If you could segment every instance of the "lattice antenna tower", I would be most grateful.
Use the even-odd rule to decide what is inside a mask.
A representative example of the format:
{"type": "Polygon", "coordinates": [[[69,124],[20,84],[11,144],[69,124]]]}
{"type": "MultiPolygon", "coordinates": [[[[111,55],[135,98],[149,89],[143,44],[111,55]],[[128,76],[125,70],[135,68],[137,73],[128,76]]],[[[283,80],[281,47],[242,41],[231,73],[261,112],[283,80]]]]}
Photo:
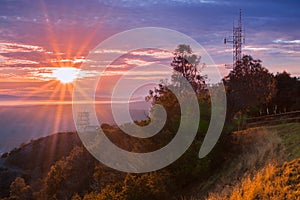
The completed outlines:
{"type": "Polygon", "coordinates": [[[245,36],[243,32],[242,19],[242,12],[240,8],[240,10],[239,17],[237,25],[233,24],[233,35],[229,37],[224,39],[224,44],[225,44],[229,43],[233,45],[233,62],[232,67],[229,67],[226,65],[227,68],[235,68],[236,65],[238,61],[240,61],[242,58],[242,45],[245,44],[245,36]]]}
{"type": "Polygon", "coordinates": [[[78,116],[77,121],[77,125],[80,127],[77,127],[81,130],[84,130],[86,127],[90,125],[90,123],[89,112],[87,111],[82,111],[77,113],[78,116]]]}

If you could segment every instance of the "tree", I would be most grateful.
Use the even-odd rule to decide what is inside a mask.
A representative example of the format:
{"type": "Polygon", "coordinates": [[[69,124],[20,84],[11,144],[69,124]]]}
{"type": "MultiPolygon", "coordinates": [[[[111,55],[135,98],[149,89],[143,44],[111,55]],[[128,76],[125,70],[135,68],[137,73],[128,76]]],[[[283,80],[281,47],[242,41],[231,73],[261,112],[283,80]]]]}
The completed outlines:
{"type": "Polygon", "coordinates": [[[294,110],[299,110],[300,108],[300,96],[299,98],[300,90],[300,80],[299,80],[295,77],[291,77],[289,73],[288,73],[284,71],[281,73],[277,73],[275,77],[276,81],[276,87],[277,91],[275,97],[274,95],[273,103],[276,108],[277,112],[282,112],[294,110]]]}
{"type": "MultiPolygon", "coordinates": [[[[179,95],[182,102],[188,102],[192,95],[196,95],[200,109],[201,116],[199,121],[191,120],[194,123],[199,123],[199,129],[195,140],[184,154],[175,162],[165,169],[173,176],[168,177],[169,182],[171,180],[173,184],[165,184],[171,187],[167,191],[174,191],[187,185],[197,178],[204,178],[208,173],[211,166],[212,155],[216,154],[211,154],[204,159],[201,160],[197,159],[199,152],[199,147],[202,142],[208,127],[211,116],[211,99],[205,81],[205,77],[201,75],[201,67],[198,67],[201,57],[194,54],[190,46],[188,45],[178,45],[174,52],[174,57],[171,64],[174,70],[170,82],[162,81],[155,90],[150,90],[146,100],[150,101],[153,105],[158,104],[163,106],[167,114],[166,124],[160,133],[161,137],[157,141],[158,144],[169,142],[174,136],[179,128],[181,117],[181,107],[177,98],[179,95]],[[186,84],[190,84],[193,90],[187,90],[186,84]],[[176,95],[172,92],[174,89],[177,93],[176,95]]],[[[151,120],[155,120],[156,116],[159,120],[160,115],[153,106],[150,115],[151,113],[151,120]]],[[[130,184],[127,184],[128,187],[128,191],[139,191],[135,187],[130,184]]],[[[214,90],[220,89],[219,85],[215,85],[214,90]]],[[[147,194],[143,189],[138,193],[147,194]]],[[[128,178],[127,182],[130,183],[131,177],[126,177],[128,178]]],[[[138,185],[143,185],[142,181],[146,179],[140,179],[141,183],[138,185]]],[[[130,198],[134,198],[131,195],[130,198]]]]}
{"type": "Polygon", "coordinates": [[[224,83],[227,92],[228,112],[230,119],[239,111],[244,114],[260,106],[266,105],[272,98],[275,92],[275,80],[272,74],[270,74],[266,68],[262,67],[260,60],[255,60],[249,55],[245,55],[242,60],[238,62],[236,66],[224,79],[224,83]]]}
{"type": "Polygon", "coordinates": [[[167,195],[167,192],[165,182],[165,175],[162,173],[159,174],[154,172],[155,173],[147,173],[139,175],[135,175],[129,174],[125,177],[123,189],[121,193],[121,199],[136,200],[144,199],[145,200],[166,199],[167,195]]]}
{"type": "Polygon", "coordinates": [[[9,200],[24,200],[24,199],[28,200],[33,199],[32,196],[32,194],[31,187],[24,182],[26,181],[22,178],[18,177],[11,183],[10,188],[10,195],[9,200]]]}
{"type": "Polygon", "coordinates": [[[76,193],[81,195],[85,192],[90,189],[90,182],[92,178],[94,166],[95,167],[96,160],[82,147],[75,147],[69,155],[65,159],[59,160],[56,164],[52,166],[45,180],[45,185],[44,192],[47,199],[71,199],[76,193]]]}
{"type": "MultiPolygon", "coordinates": [[[[168,86],[173,86],[171,87],[180,88],[183,92],[185,89],[185,84],[183,81],[182,76],[190,84],[196,93],[200,93],[205,87],[205,77],[200,75],[200,70],[198,66],[200,62],[201,57],[194,54],[190,46],[189,45],[181,44],[175,50],[173,59],[170,65],[173,67],[174,73],[172,74],[171,83],[163,82],[159,83],[159,87],[149,91],[149,95],[146,98],[147,101],[152,101],[153,104],[160,102],[163,100],[161,97],[167,95],[171,92],[168,88],[168,86]]],[[[171,97],[167,99],[169,100],[171,98],[171,97]]]]}
{"type": "Polygon", "coordinates": [[[100,191],[104,189],[108,185],[112,185],[124,179],[126,174],[122,172],[118,171],[115,170],[105,166],[103,164],[99,164],[95,167],[93,175],[94,182],[93,187],[95,190],[96,191],[100,191]]]}
{"type": "Polygon", "coordinates": [[[204,77],[201,76],[198,67],[201,57],[194,54],[190,46],[185,44],[181,44],[175,49],[174,53],[174,57],[172,63],[171,61],[171,66],[172,66],[175,72],[172,76],[172,81],[173,85],[184,88],[184,84],[181,80],[180,76],[182,76],[190,83],[196,93],[200,92],[202,88],[200,87],[205,84],[204,77]]]}
{"type": "MultiPolygon", "coordinates": [[[[157,104],[162,105],[165,109],[167,113],[167,119],[165,129],[172,133],[176,131],[178,127],[180,120],[181,113],[180,112],[180,106],[178,101],[176,97],[173,93],[171,89],[179,91],[178,93],[185,98],[189,98],[190,93],[186,88],[186,84],[190,84],[194,91],[199,96],[204,94],[208,94],[207,93],[205,82],[205,77],[201,76],[200,73],[201,68],[198,67],[201,57],[194,54],[190,46],[185,44],[181,44],[174,50],[174,57],[170,65],[173,67],[173,73],[171,78],[171,82],[163,81],[159,84],[157,88],[149,91],[149,95],[146,97],[146,101],[150,101],[153,105],[157,104]]],[[[155,118],[155,108],[152,108],[151,113],[151,119],[155,118]]],[[[159,113],[158,116],[159,119],[159,113]]]]}

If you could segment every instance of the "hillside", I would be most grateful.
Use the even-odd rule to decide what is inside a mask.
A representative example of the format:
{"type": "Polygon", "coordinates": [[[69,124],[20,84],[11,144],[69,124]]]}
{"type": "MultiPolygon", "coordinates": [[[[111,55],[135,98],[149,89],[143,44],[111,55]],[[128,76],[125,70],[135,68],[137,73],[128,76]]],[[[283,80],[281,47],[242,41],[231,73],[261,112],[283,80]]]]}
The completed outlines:
{"type": "Polygon", "coordinates": [[[68,155],[74,147],[74,146],[82,144],[76,133],[69,132],[65,132],[52,135],[34,140],[27,144],[24,144],[8,153],[3,154],[0,160],[0,197],[7,196],[9,191],[9,187],[12,181],[17,177],[23,177],[30,183],[34,182],[38,179],[44,177],[48,172],[53,164],[57,161],[68,155]]]}
{"type": "MultiPolygon", "coordinates": [[[[300,138],[300,123],[289,123],[274,126],[251,128],[241,131],[235,132],[231,135],[229,148],[219,156],[210,157],[200,160],[194,154],[189,152],[169,167],[154,173],[138,174],[128,174],[119,172],[106,167],[94,159],[82,146],[81,142],[76,133],[61,133],[38,139],[17,148],[8,154],[3,155],[0,161],[0,198],[11,196],[15,185],[21,185],[23,194],[26,188],[27,194],[20,199],[135,199],[207,199],[211,200],[228,199],[269,199],[265,197],[281,197],[290,199],[299,194],[300,158],[299,142],[300,138]],[[221,160],[210,160],[217,157],[221,160]],[[210,166],[214,167],[213,171],[210,166]],[[218,163],[213,165],[210,163],[218,163]]],[[[113,127],[107,127],[112,135],[116,135],[119,131],[113,127]]],[[[110,138],[118,143],[118,136],[110,138]]],[[[119,144],[130,142],[122,139],[119,144]]],[[[198,149],[196,144],[193,148],[198,149]]]]}
{"type": "Polygon", "coordinates": [[[232,136],[232,144],[234,147],[226,161],[221,169],[205,183],[194,183],[185,193],[185,198],[194,200],[197,199],[218,200],[223,199],[284,199],[298,199],[300,192],[300,131],[300,123],[288,123],[279,125],[254,128],[250,128],[242,131],[235,132],[232,136]]]}

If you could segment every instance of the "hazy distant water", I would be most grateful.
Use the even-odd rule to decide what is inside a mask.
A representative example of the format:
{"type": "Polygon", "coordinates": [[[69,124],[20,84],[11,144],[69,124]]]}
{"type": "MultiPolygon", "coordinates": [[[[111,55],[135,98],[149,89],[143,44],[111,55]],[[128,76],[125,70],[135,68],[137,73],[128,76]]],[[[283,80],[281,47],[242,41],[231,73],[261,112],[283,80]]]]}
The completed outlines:
{"type": "MultiPolygon", "coordinates": [[[[33,139],[49,135],[55,133],[65,131],[75,131],[75,124],[73,120],[72,105],[38,105],[32,106],[0,106],[0,153],[2,153],[10,150],[24,142],[28,142],[33,139]]],[[[102,105],[97,108],[98,117],[102,117],[106,123],[114,123],[112,116],[110,114],[110,107],[107,105],[102,105]]],[[[132,117],[136,120],[140,120],[145,118],[145,107],[143,103],[141,104],[137,104],[135,109],[131,110],[132,117]]]]}

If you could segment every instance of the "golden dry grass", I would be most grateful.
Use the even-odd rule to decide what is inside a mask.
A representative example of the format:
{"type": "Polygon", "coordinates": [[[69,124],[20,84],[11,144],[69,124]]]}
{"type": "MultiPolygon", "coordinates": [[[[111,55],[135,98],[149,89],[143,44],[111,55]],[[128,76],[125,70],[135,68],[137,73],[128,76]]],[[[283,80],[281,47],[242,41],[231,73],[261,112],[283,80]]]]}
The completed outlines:
{"type": "Polygon", "coordinates": [[[218,195],[211,194],[207,200],[221,200],[225,199],[234,200],[251,200],[258,199],[263,200],[276,199],[299,200],[300,196],[300,160],[299,158],[292,161],[284,163],[282,166],[276,166],[276,164],[270,164],[266,165],[263,169],[258,171],[252,178],[249,175],[242,179],[242,180],[239,184],[235,186],[231,194],[227,197],[218,195]]]}
{"type": "Polygon", "coordinates": [[[221,200],[226,199],[232,200],[277,199],[300,199],[300,156],[299,152],[300,130],[300,123],[291,123],[267,127],[252,128],[234,133],[233,137],[235,145],[237,145],[237,153],[235,158],[231,158],[220,171],[205,184],[207,185],[202,184],[200,187],[193,191],[191,199],[221,200]],[[291,161],[285,163],[283,161],[291,161]],[[209,193],[208,197],[205,195],[209,193]]]}

